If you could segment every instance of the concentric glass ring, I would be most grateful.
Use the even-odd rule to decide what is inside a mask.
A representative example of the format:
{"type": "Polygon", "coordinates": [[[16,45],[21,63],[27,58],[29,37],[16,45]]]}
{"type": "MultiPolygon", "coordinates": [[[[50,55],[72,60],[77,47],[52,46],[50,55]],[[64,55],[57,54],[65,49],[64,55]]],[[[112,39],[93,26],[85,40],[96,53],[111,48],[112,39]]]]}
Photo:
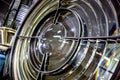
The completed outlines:
{"type": "Polygon", "coordinates": [[[15,41],[14,46],[11,52],[11,57],[12,63],[10,67],[11,68],[12,68],[11,72],[13,72],[11,77],[16,80],[34,80],[38,79],[43,80],[84,80],[88,79],[97,80],[104,79],[102,80],[110,79],[114,73],[116,67],[117,67],[119,60],[120,56],[119,51],[119,44],[118,42],[113,40],[111,44],[106,40],[99,40],[101,39],[93,40],[90,39],[86,40],[80,40],[79,37],[92,37],[107,36],[111,36],[118,35],[118,23],[116,14],[113,6],[111,2],[112,1],[102,0],[67,0],[63,1],[55,0],[44,0],[39,2],[33,7],[31,11],[26,18],[26,19],[23,24],[18,30],[15,41]],[[76,40],[72,39],[65,39],[70,37],[73,38],[77,38],[76,40]],[[23,38],[19,37],[23,35],[23,38]]]}

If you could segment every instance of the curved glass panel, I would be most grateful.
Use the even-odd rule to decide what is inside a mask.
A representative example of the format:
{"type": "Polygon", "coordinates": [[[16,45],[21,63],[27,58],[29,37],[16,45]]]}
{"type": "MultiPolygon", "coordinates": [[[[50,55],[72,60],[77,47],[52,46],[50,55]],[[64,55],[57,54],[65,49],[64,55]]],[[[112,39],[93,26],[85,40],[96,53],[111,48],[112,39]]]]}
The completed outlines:
{"type": "Polygon", "coordinates": [[[18,30],[16,34],[16,40],[14,44],[14,46],[11,53],[12,64],[10,64],[12,69],[12,78],[16,80],[34,80],[38,79],[43,80],[84,80],[88,79],[95,80],[102,80],[111,79],[112,76],[118,64],[120,55],[119,52],[119,46],[118,42],[114,40],[94,39],[79,39],[82,38],[106,36],[111,36],[118,35],[118,26],[117,17],[112,4],[111,1],[103,0],[67,0],[63,1],[55,0],[48,1],[50,0],[44,0],[39,2],[38,2],[28,15],[28,16],[23,24],[18,30]]]}

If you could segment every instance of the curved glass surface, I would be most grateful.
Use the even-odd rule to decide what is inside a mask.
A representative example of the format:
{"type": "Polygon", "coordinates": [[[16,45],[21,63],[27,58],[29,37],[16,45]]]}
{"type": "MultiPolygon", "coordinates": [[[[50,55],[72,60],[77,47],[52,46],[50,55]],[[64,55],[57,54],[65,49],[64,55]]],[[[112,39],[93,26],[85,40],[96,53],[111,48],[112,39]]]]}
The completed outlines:
{"type": "Polygon", "coordinates": [[[112,76],[118,64],[120,56],[119,51],[119,45],[117,41],[113,40],[108,40],[96,39],[98,40],[90,39],[85,40],[83,39],[78,39],[81,37],[90,37],[111,36],[118,35],[118,23],[116,14],[113,6],[111,2],[112,1],[102,0],[67,0],[63,1],[55,0],[44,0],[39,2],[38,2],[28,15],[28,16],[23,24],[18,30],[16,34],[16,40],[14,44],[14,46],[11,53],[12,65],[11,63],[12,73],[12,78],[16,80],[34,80],[38,79],[43,80],[84,80],[88,79],[95,80],[102,80],[111,79],[112,76]],[[24,37],[19,37],[22,36],[24,37]]]}

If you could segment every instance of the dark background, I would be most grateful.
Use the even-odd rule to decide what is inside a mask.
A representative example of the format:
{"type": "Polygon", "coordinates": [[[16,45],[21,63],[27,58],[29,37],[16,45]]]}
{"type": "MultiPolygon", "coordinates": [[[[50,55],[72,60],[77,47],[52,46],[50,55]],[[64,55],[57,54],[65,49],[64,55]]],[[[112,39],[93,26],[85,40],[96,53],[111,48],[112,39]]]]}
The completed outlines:
{"type": "Polygon", "coordinates": [[[10,4],[12,0],[0,0],[0,22],[2,22],[4,17],[6,14],[9,8],[10,4]]]}

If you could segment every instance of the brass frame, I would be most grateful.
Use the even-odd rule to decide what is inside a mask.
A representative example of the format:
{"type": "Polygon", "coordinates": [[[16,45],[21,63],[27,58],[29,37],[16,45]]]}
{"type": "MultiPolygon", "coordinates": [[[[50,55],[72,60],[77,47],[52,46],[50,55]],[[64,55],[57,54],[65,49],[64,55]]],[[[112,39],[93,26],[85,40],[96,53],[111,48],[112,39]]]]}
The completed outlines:
{"type": "Polygon", "coordinates": [[[13,38],[11,38],[10,42],[8,38],[11,37],[13,37],[16,31],[17,30],[15,30],[11,28],[4,27],[0,27],[0,31],[1,35],[0,38],[1,36],[1,43],[0,41],[1,45],[0,43],[0,49],[3,50],[7,50],[10,45],[11,47],[12,41],[13,43],[13,38]]]}

